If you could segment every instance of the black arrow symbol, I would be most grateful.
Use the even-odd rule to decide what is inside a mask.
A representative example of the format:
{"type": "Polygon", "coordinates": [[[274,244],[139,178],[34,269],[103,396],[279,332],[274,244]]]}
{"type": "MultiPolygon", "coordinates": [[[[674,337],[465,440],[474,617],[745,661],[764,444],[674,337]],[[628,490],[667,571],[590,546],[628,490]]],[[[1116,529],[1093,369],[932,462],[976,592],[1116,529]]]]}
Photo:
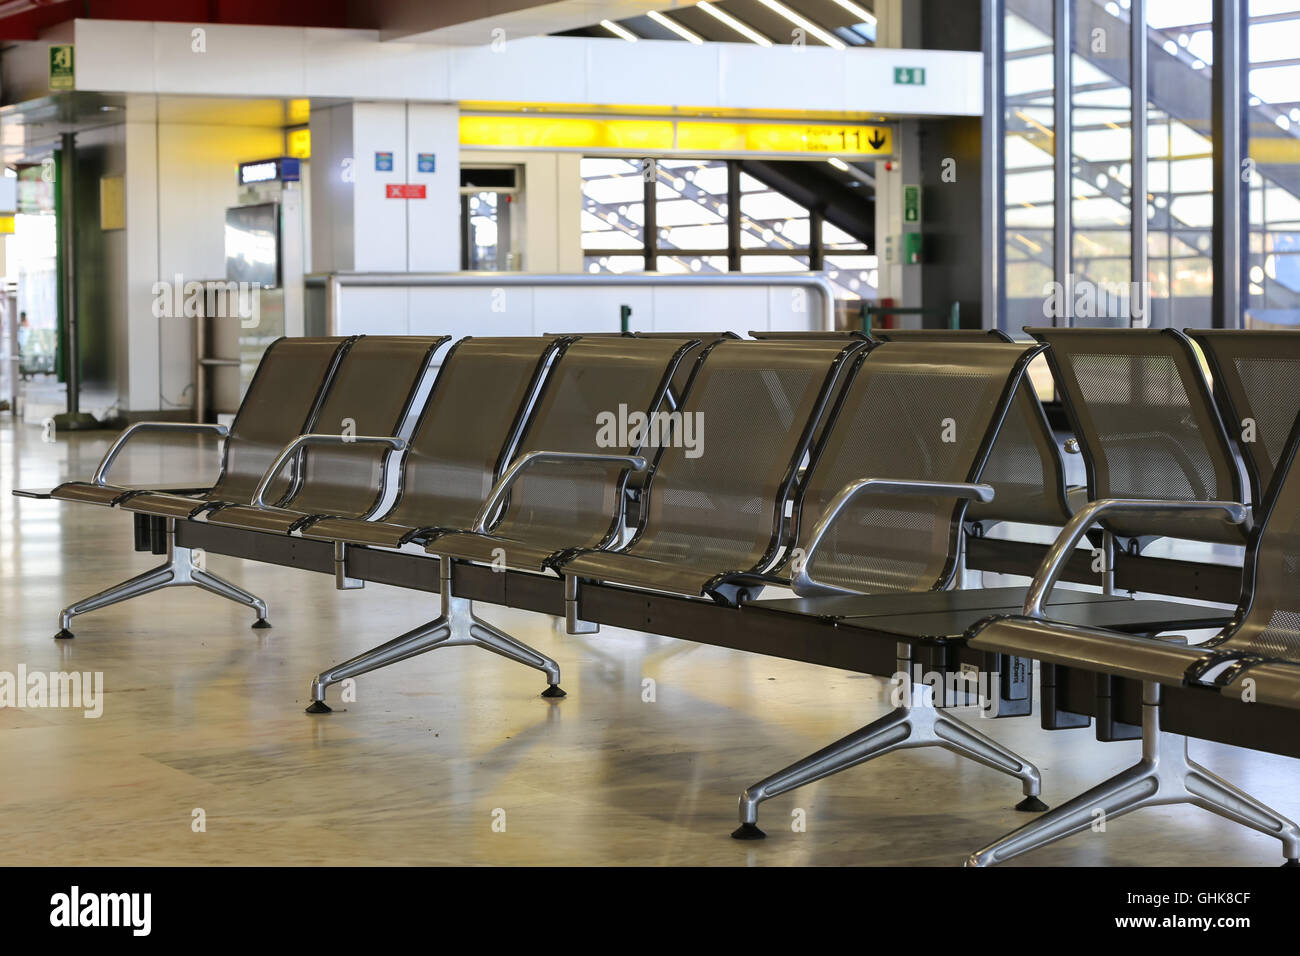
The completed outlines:
{"type": "Polygon", "coordinates": [[[885,138],[881,131],[875,129],[868,141],[869,145],[874,149],[880,149],[885,142],[885,138]]]}

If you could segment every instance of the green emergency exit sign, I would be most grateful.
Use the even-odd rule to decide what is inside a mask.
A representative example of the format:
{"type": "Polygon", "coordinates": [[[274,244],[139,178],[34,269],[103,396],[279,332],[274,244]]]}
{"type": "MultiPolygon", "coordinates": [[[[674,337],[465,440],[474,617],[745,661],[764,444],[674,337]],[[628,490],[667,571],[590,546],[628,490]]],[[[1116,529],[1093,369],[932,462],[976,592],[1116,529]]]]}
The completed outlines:
{"type": "Polygon", "coordinates": [[[917,67],[895,67],[893,73],[895,85],[908,85],[921,86],[926,85],[925,68],[917,67]]]}
{"type": "Polygon", "coordinates": [[[49,77],[48,86],[51,91],[71,90],[75,88],[74,55],[74,46],[70,44],[59,44],[49,46],[49,77]]]}
{"type": "Polygon", "coordinates": [[[919,223],[921,218],[920,211],[921,198],[919,185],[904,185],[903,190],[903,221],[907,223],[919,223]]]}

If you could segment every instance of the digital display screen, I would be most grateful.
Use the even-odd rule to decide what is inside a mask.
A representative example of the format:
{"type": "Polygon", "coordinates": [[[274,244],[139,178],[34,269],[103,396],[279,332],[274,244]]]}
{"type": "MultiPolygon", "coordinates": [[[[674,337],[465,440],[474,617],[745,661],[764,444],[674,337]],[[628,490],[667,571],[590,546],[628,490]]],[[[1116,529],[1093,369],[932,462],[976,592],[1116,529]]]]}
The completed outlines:
{"type": "Polygon", "coordinates": [[[225,238],[226,276],[227,281],[255,283],[264,288],[273,288],[279,285],[279,203],[264,203],[230,208],[226,210],[225,238]]]}

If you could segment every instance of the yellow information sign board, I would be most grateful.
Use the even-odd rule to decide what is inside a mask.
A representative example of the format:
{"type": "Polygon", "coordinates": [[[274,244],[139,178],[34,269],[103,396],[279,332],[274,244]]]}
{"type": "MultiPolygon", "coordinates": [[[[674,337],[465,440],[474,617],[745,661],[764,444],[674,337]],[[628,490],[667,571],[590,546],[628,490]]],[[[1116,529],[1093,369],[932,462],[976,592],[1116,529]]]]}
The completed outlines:
{"type": "Polygon", "coordinates": [[[681,120],[677,125],[677,150],[691,153],[728,152],[847,155],[890,155],[893,149],[892,131],[889,127],[856,125],[690,122],[681,120]]]}
{"type": "Polygon", "coordinates": [[[796,156],[818,155],[844,157],[891,156],[893,149],[892,128],[883,126],[806,123],[758,123],[684,120],[506,115],[463,115],[460,119],[460,142],[463,147],[534,149],[574,149],[644,153],[675,153],[693,156],[711,154],[770,154],[796,156]]]}

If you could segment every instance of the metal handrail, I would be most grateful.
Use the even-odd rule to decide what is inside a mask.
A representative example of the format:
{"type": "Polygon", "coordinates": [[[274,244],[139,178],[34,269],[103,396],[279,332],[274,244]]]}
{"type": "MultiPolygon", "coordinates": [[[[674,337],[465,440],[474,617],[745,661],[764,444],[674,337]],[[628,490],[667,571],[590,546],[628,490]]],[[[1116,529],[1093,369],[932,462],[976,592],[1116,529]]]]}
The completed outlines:
{"type": "Polygon", "coordinates": [[[138,422],[131,425],[123,431],[108,449],[93,473],[91,483],[103,487],[107,485],[107,475],[110,468],[129,440],[135,435],[144,431],[157,431],[180,432],[188,431],[211,432],[221,439],[229,434],[228,427],[220,424],[173,422],[138,422]]]}
{"type": "Polygon", "coordinates": [[[1188,515],[1209,511],[1222,511],[1228,523],[1250,526],[1251,509],[1244,504],[1235,502],[1195,500],[1188,501],[1130,499],[1103,499],[1091,503],[1078,511],[1065,526],[1043,560],[1028,589],[1022,611],[1024,616],[1032,618],[1045,618],[1044,606],[1071,555],[1088,530],[1104,515],[1119,512],[1150,513],[1188,515]]]}
{"type": "Polygon", "coordinates": [[[995,499],[995,489],[989,484],[873,478],[862,478],[850,481],[836,494],[815,526],[801,560],[791,569],[791,589],[801,596],[823,593],[851,593],[844,589],[816,581],[809,572],[815,551],[833,523],[854,499],[863,494],[874,494],[899,496],[952,497],[971,499],[986,503],[995,499]]]}
{"type": "Polygon", "coordinates": [[[631,455],[534,450],[516,459],[496,483],[475,519],[472,530],[481,534],[486,532],[488,524],[512,487],[526,469],[537,463],[586,462],[605,464],[618,464],[634,471],[644,471],[649,464],[643,456],[631,455]]]}
{"type": "Polygon", "coordinates": [[[252,498],[252,505],[258,508],[265,509],[272,507],[263,500],[270,485],[289,460],[295,456],[300,449],[313,445],[334,444],[353,445],[382,444],[395,451],[403,451],[406,447],[406,442],[401,438],[389,436],[350,436],[321,433],[309,433],[300,435],[285,445],[259,481],[252,498]]]}

